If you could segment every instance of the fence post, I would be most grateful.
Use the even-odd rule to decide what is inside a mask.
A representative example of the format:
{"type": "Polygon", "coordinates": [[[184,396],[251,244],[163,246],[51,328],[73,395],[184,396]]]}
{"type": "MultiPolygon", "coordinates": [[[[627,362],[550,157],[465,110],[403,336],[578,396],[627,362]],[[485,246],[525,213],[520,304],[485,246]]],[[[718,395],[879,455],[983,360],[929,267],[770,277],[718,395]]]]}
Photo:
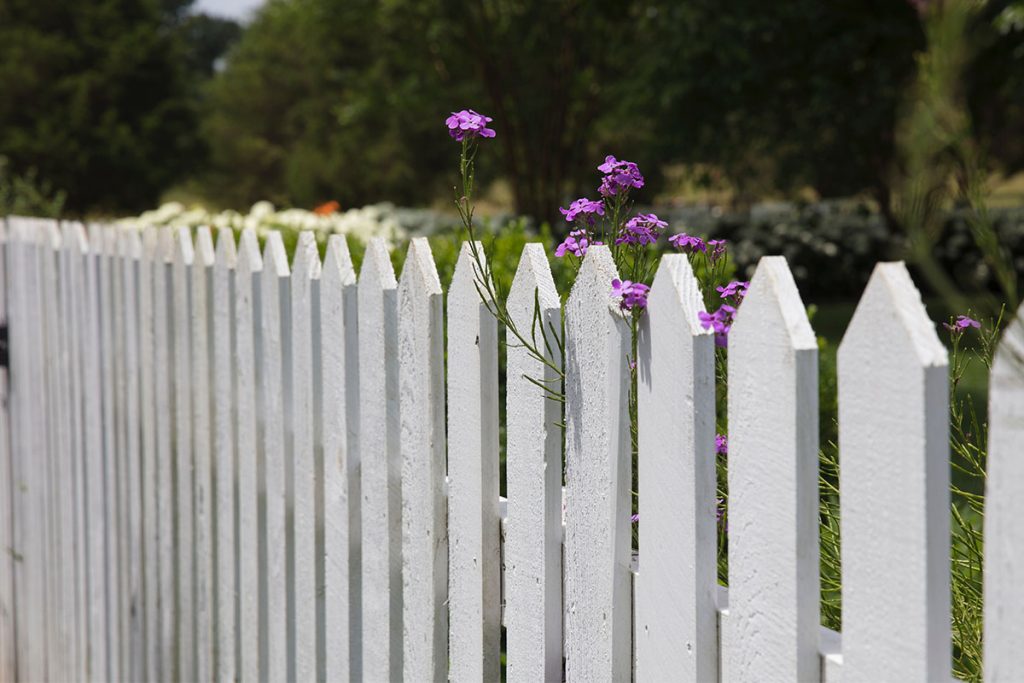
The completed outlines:
{"type": "Polygon", "coordinates": [[[715,443],[715,367],[713,336],[699,324],[698,313],[705,310],[701,293],[686,255],[662,256],[640,328],[638,364],[639,462],[638,466],[640,554],[636,588],[636,677],[638,681],[658,681],[678,678],[697,682],[718,679],[716,503],[715,443]]]}
{"type": "Polygon", "coordinates": [[[358,433],[359,409],[359,379],[356,304],[356,279],[345,237],[333,234],[328,241],[320,284],[320,331],[319,414],[322,447],[323,525],[323,544],[320,551],[323,563],[324,636],[325,646],[324,678],[329,681],[361,680],[358,663],[361,652],[360,625],[361,546],[358,433]]]}
{"type": "Polygon", "coordinates": [[[1004,332],[996,352],[990,378],[989,400],[988,467],[986,482],[984,544],[985,553],[984,592],[984,679],[991,683],[1012,681],[1019,678],[1024,638],[1024,527],[1024,461],[1021,457],[1024,440],[1024,305],[1004,332]]]}
{"type": "Polygon", "coordinates": [[[360,450],[362,511],[362,666],[365,680],[393,680],[401,677],[402,668],[401,459],[399,445],[397,284],[386,245],[382,239],[374,238],[366,246],[358,287],[358,335],[360,382],[359,446],[360,450]]]}
{"type": "Polygon", "coordinates": [[[849,681],[948,679],[951,659],[949,533],[948,358],[903,263],[882,263],[875,268],[838,351],[843,613],[843,677],[849,681]]]}
{"type": "MultiPolygon", "coordinates": [[[[511,333],[506,331],[507,364],[506,381],[507,459],[507,488],[508,508],[504,562],[505,566],[507,650],[507,678],[511,683],[562,682],[562,455],[561,404],[557,397],[563,390],[557,371],[531,355],[511,333]],[[549,392],[529,380],[540,381],[549,392]]],[[[508,297],[507,308],[516,329],[557,367],[561,364],[562,323],[560,302],[543,245],[525,244],[508,297]]]]}
{"type": "Polygon", "coordinates": [[[401,478],[402,503],[401,518],[403,629],[404,635],[403,678],[410,681],[443,681],[447,679],[449,654],[447,646],[448,624],[447,594],[448,562],[446,503],[444,495],[445,461],[443,332],[443,309],[442,290],[428,242],[425,238],[414,238],[410,244],[398,290],[398,327],[401,478]]]}
{"type": "MultiPolygon", "coordinates": [[[[500,680],[500,651],[501,647],[499,469],[498,428],[498,344],[496,320],[481,300],[483,274],[475,263],[471,244],[463,241],[448,295],[447,338],[448,367],[447,380],[449,473],[448,480],[449,586],[451,679],[457,681],[500,680]]],[[[478,242],[474,247],[482,262],[484,256],[483,245],[478,242]]]]}
{"type": "Polygon", "coordinates": [[[610,294],[613,281],[618,275],[608,246],[592,246],[586,255],[566,305],[566,536],[565,541],[566,677],[568,681],[623,681],[631,678],[631,477],[630,431],[627,401],[629,376],[627,358],[630,353],[630,332],[610,294]]]}

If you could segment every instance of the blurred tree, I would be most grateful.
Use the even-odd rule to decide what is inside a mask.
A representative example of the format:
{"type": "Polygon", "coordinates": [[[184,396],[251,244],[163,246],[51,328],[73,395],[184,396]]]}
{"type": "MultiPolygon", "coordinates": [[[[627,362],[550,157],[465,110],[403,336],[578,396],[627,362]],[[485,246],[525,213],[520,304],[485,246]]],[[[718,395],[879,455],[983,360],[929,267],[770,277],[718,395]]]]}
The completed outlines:
{"type": "Polygon", "coordinates": [[[61,0],[4,0],[0,5],[0,103],[0,151],[7,156],[14,173],[34,169],[38,177],[67,192],[66,208],[73,213],[134,211],[154,204],[163,189],[193,169],[203,149],[197,131],[196,89],[190,85],[189,53],[178,29],[190,2],[160,0],[96,0],[88,2],[65,2],[61,0]]]}

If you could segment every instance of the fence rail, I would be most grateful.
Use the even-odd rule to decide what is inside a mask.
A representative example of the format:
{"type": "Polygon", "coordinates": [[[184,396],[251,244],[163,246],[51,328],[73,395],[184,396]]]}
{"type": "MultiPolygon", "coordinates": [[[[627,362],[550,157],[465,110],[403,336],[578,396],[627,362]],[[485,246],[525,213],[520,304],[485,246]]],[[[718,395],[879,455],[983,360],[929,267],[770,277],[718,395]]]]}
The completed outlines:
{"type": "MultiPolygon", "coordinates": [[[[839,350],[843,563],[843,634],[819,627],[818,508],[818,351],[813,331],[784,258],[762,259],[731,335],[729,359],[729,591],[716,579],[715,385],[713,336],[697,322],[703,299],[685,256],[663,256],[640,331],[638,361],[640,554],[632,554],[630,512],[633,483],[627,403],[629,332],[608,298],[615,267],[605,247],[592,247],[564,307],[565,407],[546,398],[530,378],[557,381],[557,348],[545,364],[514,343],[508,344],[506,383],[507,503],[499,498],[499,330],[479,296],[470,245],[464,245],[446,296],[426,239],[413,239],[399,278],[382,241],[369,243],[358,280],[343,237],[330,237],[322,263],[313,234],[302,234],[290,264],[279,234],[258,235],[147,228],[144,232],[11,217],[0,225],[0,306],[9,328],[9,371],[0,376],[0,582],[0,680],[342,681],[499,680],[503,641],[509,681],[940,680],[950,672],[948,372],[946,352],[902,263],[877,266],[839,350]]],[[[1018,678],[1024,631],[1024,322],[1008,327],[992,370],[986,541],[986,681],[1018,678]]],[[[519,329],[562,328],[562,309],[544,249],[525,247],[507,306],[519,329]]]]}

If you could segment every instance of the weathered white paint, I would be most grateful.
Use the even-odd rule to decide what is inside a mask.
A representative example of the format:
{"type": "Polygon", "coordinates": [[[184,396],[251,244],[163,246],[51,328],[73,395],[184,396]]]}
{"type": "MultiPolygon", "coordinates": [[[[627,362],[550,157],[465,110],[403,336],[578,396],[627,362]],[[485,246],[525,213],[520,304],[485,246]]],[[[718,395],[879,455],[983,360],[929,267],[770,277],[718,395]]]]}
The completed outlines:
{"type": "Polygon", "coordinates": [[[210,383],[210,377],[213,367],[211,336],[213,307],[212,298],[213,271],[215,255],[211,233],[206,226],[197,229],[195,236],[195,253],[191,276],[192,294],[191,319],[192,345],[191,365],[192,417],[192,447],[194,462],[193,498],[194,512],[195,574],[195,661],[196,681],[208,681],[214,678],[214,594],[213,518],[212,511],[212,443],[211,418],[214,408],[210,383]]]}
{"type": "Polygon", "coordinates": [[[990,379],[988,449],[985,507],[985,563],[984,584],[985,610],[984,675],[987,682],[1010,682],[1020,677],[1020,654],[1024,648],[1024,569],[1021,565],[1024,545],[1024,461],[1021,456],[1024,445],[1024,306],[1005,330],[996,352],[990,379]]]}
{"type": "MultiPolygon", "coordinates": [[[[449,462],[448,501],[450,644],[450,678],[455,681],[500,680],[501,618],[500,581],[498,407],[498,355],[497,322],[481,300],[483,273],[475,261],[471,243],[463,242],[448,295],[447,344],[448,373],[447,377],[449,462]]],[[[482,243],[476,243],[476,252],[482,264],[485,257],[482,243]]]]}
{"type": "Polygon", "coordinates": [[[783,257],[762,257],[729,335],[729,402],[728,507],[730,618],[725,624],[723,681],[808,680],[820,680],[817,640],[819,624],[818,507],[818,411],[817,342],[790,271],[783,257]]]}
{"type": "Polygon", "coordinates": [[[288,675],[289,615],[287,574],[286,487],[288,449],[286,426],[289,422],[290,400],[286,394],[289,387],[286,349],[290,346],[289,295],[290,278],[287,258],[280,233],[271,231],[264,244],[261,299],[262,360],[260,392],[262,396],[263,458],[266,527],[264,540],[266,612],[260,616],[266,619],[266,674],[269,681],[284,681],[288,675]]]}
{"type": "Polygon", "coordinates": [[[263,264],[255,231],[250,228],[242,231],[239,242],[234,305],[237,407],[238,529],[238,573],[240,678],[244,681],[263,681],[265,676],[264,649],[261,645],[265,624],[261,601],[261,570],[264,561],[261,551],[259,513],[259,453],[262,446],[259,417],[262,407],[260,400],[262,349],[262,276],[263,264]]]}
{"type": "Polygon", "coordinates": [[[840,478],[842,495],[843,675],[845,681],[912,680],[948,680],[950,665],[948,379],[946,352],[903,263],[877,265],[838,351],[840,478]]]}
{"type": "Polygon", "coordinates": [[[174,485],[177,508],[174,528],[176,569],[175,574],[177,613],[175,635],[178,658],[175,678],[183,680],[197,680],[195,665],[196,627],[194,581],[195,572],[194,493],[194,468],[192,402],[191,388],[192,340],[191,331],[193,299],[192,280],[194,249],[190,229],[185,226],[175,229],[172,262],[172,287],[174,362],[174,404],[175,426],[174,434],[175,454],[174,485]]]}
{"type": "MultiPolygon", "coordinates": [[[[531,355],[510,332],[506,332],[507,356],[506,390],[508,511],[504,559],[506,595],[505,618],[507,633],[507,678],[510,683],[561,682],[562,672],[562,632],[561,561],[562,539],[561,487],[562,477],[561,444],[561,405],[526,378],[541,380],[552,392],[561,393],[561,383],[556,372],[531,355]]],[[[561,362],[555,335],[562,335],[560,302],[542,244],[526,244],[506,302],[509,315],[519,332],[556,365],[561,362]]]]}
{"type": "Polygon", "coordinates": [[[139,293],[140,287],[139,270],[142,251],[141,234],[135,231],[122,231],[118,237],[122,271],[123,313],[124,328],[123,339],[124,422],[125,502],[124,509],[126,517],[124,521],[127,538],[127,556],[125,564],[127,591],[124,602],[127,613],[127,642],[126,677],[130,680],[144,680],[144,620],[142,537],[141,443],[139,355],[140,348],[139,315],[139,293]]]}
{"type": "Polygon", "coordinates": [[[679,678],[695,681],[715,681],[718,676],[718,644],[716,622],[717,560],[716,536],[715,411],[715,377],[713,336],[699,324],[698,313],[705,310],[700,289],[685,255],[662,256],[650,295],[647,313],[641,321],[638,343],[639,485],[640,568],[636,580],[636,680],[657,681],[679,678]]]}
{"type": "Polygon", "coordinates": [[[308,230],[300,233],[293,260],[291,298],[292,371],[294,430],[291,460],[293,493],[293,544],[295,637],[295,677],[298,682],[315,681],[317,677],[316,505],[317,495],[314,424],[314,309],[319,310],[319,284],[321,265],[314,234],[308,230]]]}
{"type": "Polygon", "coordinates": [[[414,238],[410,244],[398,289],[398,351],[401,428],[401,544],[404,653],[404,679],[412,681],[443,681],[447,675],[449,654],[446,645],[448,633],[448,549],[444,487],[445,464],[443,334],[443,294],[430,248],[426,238],[414,238]]]}
{"type": "Polygon", "coordinates": [[[610,294],[612,280],[618,277],[608,246],[594,246],[589,249],[565,307],[566,335],[566,444],[565,631],[566,681],[624,681],[631,677],[631,534],[630,515],[631,465],[627,403],[629,330],[610,294]]]}
{"type": "Polygon", "coordinates": [[[325,648],[324,677],[327,681],[360,680],[355,660],[360,654],[359,628],[361,567],[361,530],[359,524],[359,469],[358,452],[359,386],[356,279],[345,237],[333,234],[328,241],[320,284],[320,314],[321,336],[318,380],[320,389],[319,419],[322,448],[321,475],[323,490],[323,547],[319,548],[324,566],[324,610],[323,639],[325,648]]]}
{"type": "Polygon", "coordinates": [[[154,293],[157,279],[161,278],[163,265],[158,250],[158,233],[154,227],[148,226],[142,233],[142,256],[139,268],[139,286],[138,290],[140,338],[139,357],[140,361],[142,526],[143,530],[142,548],[143,558],[144,605],[143,636],[145,642],[143,680],[156,680],[159,674],[160,614],[159,608],[158,525],[156,406],[156,372],[154,355],[156,341],[154,330],[157,309],[154,293]]]}
{"type": "Polygon", "coordinates": [[[238,626],[236,620],[238,595],[236,575],[238,571],[236,548],[237,503],[235,494],[238,474],[235,436],[237,403],[236,380],[235,298],[237,256],[234,235],[230,229],[220,229],[217,236],[212,288],[212,309],[213,361],[212,365],[213,413],[214,523],[216,530],[213,550],[215,559],[215,591],[214,624],[216,643],[214,679],[222,683],[234,682],[238,676],[238,626]]]}
{"type": "Polygon", "coordinates": [[[402,667],[401,460],[399,441],[397,284],[386,245],[382,239],[375,238],[367,244],[358,285],[358,335],[360,382],[359,444],[361,469],[362,522],[362,662],[364,681],[383,681],[401,678],[402,667]]]}

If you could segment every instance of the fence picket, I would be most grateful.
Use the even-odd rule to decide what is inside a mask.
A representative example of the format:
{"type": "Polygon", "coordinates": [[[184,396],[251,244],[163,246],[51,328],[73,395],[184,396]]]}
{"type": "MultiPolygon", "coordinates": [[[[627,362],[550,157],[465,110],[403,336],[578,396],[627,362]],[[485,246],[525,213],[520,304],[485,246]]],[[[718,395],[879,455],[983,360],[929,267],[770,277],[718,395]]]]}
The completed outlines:
{"type": "Polygon", "coordinates": [[[948,390],[947,354],[927,316],[921,299],[903,263],[884,263],[876,266],[838,351],[840,476],[842,496],[843,674],[846,681],[948,679],[950,663],[948,390]]]}
{"type": "Polygon", "coordinates": [[[291,298],[292,370],[291,380],[293,389],[293,447],[290,460],[293,508],[292,519],[294,584],[295,640],[295,681],[315,681],[319,671],[317,645],[317,568],[316,545],[317,491],[314,428],[314,334],[319,339],[319,293],[321,265],[315,236],[310,230],[300,233],[293,260],[291,298]]]}
{"type": "Polygon", "coordinates": [[[819,627],[817,443],[818,423],[817,343],[791,273],[782,257],[764,257],[760,261],[729,337],[729,445],[728,468],[729,498],[729,613],[724,625],[724,680],[746,681],[773,679],[808,681],[820,679],[817,643],[819,627]]]}
{"type": "Polygon", "coordinates": [[[211,417],[214,411],[213,396],[210,386],[210,374],[214,366],[212,338],[214,246],[209,228],[202,226],[195,231],[194,257],[191,275],[191,346],[192,454],[194,465],[193,503],[194,507],[195,580],[195,661],[196,681],[211,681],[214,676],[214,580],[212,488],[212,444],[211,417]]]}
{"type": "Polygon", "coordinates": [[[638,343],[639,491],[640,558],[636,586],[636,677],[638,681],[659,681],[678,677],[695,682],[718,679],[718,646],[716,630],[717,559],[715,508],[716,473],[714,455],[715,403],[714,345],[710,331],[702,328],[697,314],[705,309],[699,288],[686,255],[667,255],[662,257],[650,294],[647,315],[642,319],[638,343]]]}
{"type": "Polygon", "coordinates": [[[402,671],[401,457],[399,449],[397,284],[386,245],[382,239],[374,238],[367,245],[359,278],[358,295],[358,337],[360,380],[359,443],[361,470],[362,522],[362,662],[364,679],[385,681],[400,678],[402,671]]]}
{"type": "Polygon", "coordinates": [[[249,227],[241,233],[238,249],[235,295],[235,337],[237,408],[238,530],[238,620],[239,630],[240,676],[242,681],[261,681],[265,679],[265,621],[262,577],[264,572],[259,501],[262,487],[259,480],[262,443],[261,433],[262,333],[262,278],[263,264],[255,231],[249,227]]]}
{"type": "Polygon", "coordinates": [[[320,284],[320,318],[321,330],[319,386],[319,428],[322,447],[320,478],[323,489],[322,521],[323,539],[319,551],[323,564],[324,622],[322,628],[325,651],[324,680],[359,680],[360,626],[361,543],[358,446],[359,394],[357,295],[356,279],[345,237],[333,234],[328,241],[320,284]]]}
{"type": "Polygon", "coordinates": [[[40,280],[38,295],[40,322],[41,391],[42,402],[39,406],[44,427],[44,449],[32,455],[41,461],[45,479],[44,508],[42,518],[46,524],[46,563],[43,569],[46,579],[47,676],[57,678],[67,676],[66,660],[67,648],[65,626],[61,606],[65,604],[64,589],[66,563],[61,561],[63,554],[63,484],[66,468],[62,467],[62,452],[60,427],[59,375],[60,353],[58,345],[62,335],[58,323],[58,297],[56,260],[54,251],[60,246],[60,235],[55,221],[47,219],[37,223],[36,238],[40,280]]]}
{"type": "MultiPolygon", "coordinates": [[[[552,392],[559,393],[562,389],[556,371],[535,358],[507,332],[506,412],[507,418],[507,484],[508,512],[504,559],[506,580],[507,678],[512,683],[544,681],[550,683],[562,681],[561,515],[561,405],[528,379],[542,380],[552,392]]],[[[561,305],[542,244],[526,244],[507,301],[507,309],[517,329],[553,363],[560,363],[556,335],[561,335],[561,305]]]]}
{"type": "Polygon", "coordinates": [[[144,680],[143,657],[142,649],[144,645],[143,624],[145,612],[143,596],[142,553],[142,506],[140,444],[141,425],[140,421],[139,332],[139,302],[140,280],[139,273],[142,245],[139,233],[134,231],[122,231],[119,236],[119,252],[122,265],[123,327],[124,417],[124,455],[126,484],[125,491],[125,523],[127,540],[126,575],[127,592],[125,602],[128,618],[126,647],[128,651],[126,675],[129,680],[144,680]]]}
{"type": "Polygon", "coordinates": [[[474,261],[473,250],[483,259],[483,244],[463,242],[448,295],[447,343],[448,363],[447,385],[449,462],[448,499],[450,640],[450,676],[453,681],[500,680],[500,581],[498,409],[497,387],[498,363],[497,323],[482,301],[478,283],[484,276],[474,261]]]}
{"type": "Polygon", "coordinates": [[[175,351],[172,264],[175,249],[173,228],[161,228],[158,233],[157,264],[154,280],[154,349],[156,412],[156,482],[158,518],[158,555],[159,587],[157,609],[161,616],[160,635],[161,644],[158,661],[158,669],[161,678],[176,678],[177,656],[175,628],[178,618],[175,591],[176,560],[174,535],[177,504],[174,487],[174,440],[175,420],[173,394],[173,379],[175,372],[175,351]]]}
{"type": "Polygon", "coordinates": [[[631,552],[630,515],[631,465],[627,403],[629,331],[610,295],[612,280],[619,276],[607,246],[592,246],[584,259],[565,308],[566,337],[566,448],[565,627],[566,681],[619,681],[631,678],[631,552]]]}
{"type": "Polygon", "coordinates": [[[1024,442],[1024,306],[1017,311],[1016,318],[1005,330],[996,352],[990,379],[988,453],[985,501],[984,547],[985,551],[984,593],[985,599],[984,630],[984,679],[989,682],[1012,681],[1019,676],[1021,651],[1024,646],[1024,575],[1021,568],[1024,533],[1021,523],[1024,513],[1024,464],[1021,460],[1021,446],[1024,442]]]}
{"type": "MultiPolygon", "coordinates": [[[[14,573],[13,534],[15,493],[13,488],[10,414],[8,368],[3,368],[0,372],[0,551],[7,548],[7,552],[0,553],[0,680],[16,680],[16,638],[14,620],[14,573]]],[[[0,325],[7,325],[9,320],[8,296],[10,296],[11,273],[8,266],[8,260],[11,248],[7,220],[0,218],[0,325]]]]}
{"type": "Polygon", "coordinates": [[[235,413],[238,403],[235,388],[236,364],[235,351],[236,343],[234,322],[237,255],[233,232],[229,229],[218,229],[212,283],[212,359],[214,452],[213,459],[215,541],[213,549],[215,559],[214,608],[213,622],[216,635],[214,679],[223,683],[235,682],[238,672],[238,644],[236,614],[238,596],[237,579],[236,487],[238,474],[235,435],[235,413]]]}
{"type": "Polygon", "coordinates": [[[412,681],[445,681],[448,668],[447,638],[448,634],[448,559],[446,505],[444,494],[445,473],[443,296],[432,254],[426,238],[414,238],[410,244],[398,289],[398,361],[401,428],[401,546],[404,649],[404,679],[412,681]]]}
{"type": "Polygon", "coordinates": [[[157,451],[156,380],[155,354],[157,342],[154,327],[156,320],[157,303],[154,294],[157,280],[163,277],[162,255],[159,249],[159,237],[156,228],[147,225],[142,235],[142,254],[139,266],[139,335],[141,430],[142,555],[144,594],[144,614],[143,623],[144,653],[143,680],[156,680],[160,674],[159,663],[161,642],[159,600],[160,582],[159,559],[157,451]]]}

